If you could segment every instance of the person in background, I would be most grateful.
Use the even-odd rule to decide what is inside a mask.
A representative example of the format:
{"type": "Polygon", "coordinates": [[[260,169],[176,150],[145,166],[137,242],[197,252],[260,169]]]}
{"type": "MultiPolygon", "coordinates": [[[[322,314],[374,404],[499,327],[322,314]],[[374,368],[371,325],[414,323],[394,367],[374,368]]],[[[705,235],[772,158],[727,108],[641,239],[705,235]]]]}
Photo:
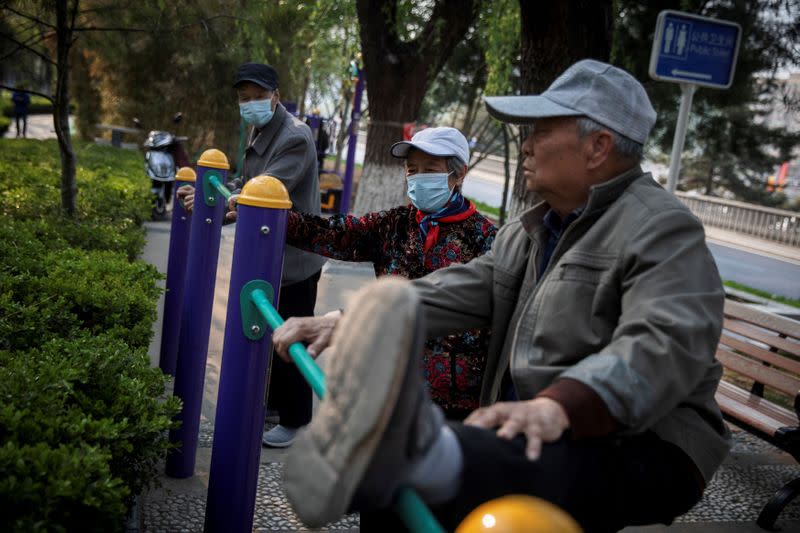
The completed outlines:
{"type": "Polygon", "coordinates": [[[12,99],[14,106],[14,115],[16,126],[16,137],[21,137],[25,138],[27,133],[27,122],[30,103],[30,96],[28,92],[23,89],[18,89],[13,92],[12,99]],[[22,123],[22,128],[20,127],[20,123],[22,123]]]}
{"type": "MultiPolygon", "coordinates": [[[[293,210],[289,214],[287,241],[290,245],[334,259],[348,261],[372,262],[377,276],[398,276],[415,279],[453,264],[465,263],[488,252],[492,245],[497,230],[493,223],[477,211],[473,203],[463,197],[461,187],[466,174],[469,151],[466,139],[460,131],[447,127],[421,129],[411,140],[395,143],[390,150],[391,154],[405,161],[405,177],[411,204],[362,216],[336,215],[326,218],[293,210]]],[[[450,419],[460,420],[477,407],[490,335],[488,328],[477,328],[455,335],[446,335],[427,341],[420,361],[431,396],[450,419]]],[[[289,330],[305,322],[290,318],[285,325],[289,330]]],[[[314,344],[308,349],[318,356],[314,344]]]]}
{"type": "MultiPolygon", "coordinates": [[[[278,73],[270,66],[256,63],[245,63],[239,67],[234,85],[237,93],[241,118],[252,127],[244,158],[244,168],[241,177],[226,184],[237,195],[245,183],[253,177],[266,174],[278,178],[286,187],[293,205],[306,212],[317,214],[321,213],[316,151],[310,128],[289,113],[280,102],[278,73]]],[[[291,445],[298,429],[310,421],[312,406],[311,390],[294,365],[273,356],[267,405],[278,413],[280,424],[264,433],[262,441],[267,447],[287,447],[291,445]]],[[[279,313],[284,317],[313,316],[319,278],[324,259],[290,246],[285,251],[279,306],[279,313]]],[[[178,195],[190,211],[193,204],[194,188],[188,186],[180,188],[178,195]]],[[[235,221],[235,211],[229,211],[226,216],[228,222],[235,221]]]]}

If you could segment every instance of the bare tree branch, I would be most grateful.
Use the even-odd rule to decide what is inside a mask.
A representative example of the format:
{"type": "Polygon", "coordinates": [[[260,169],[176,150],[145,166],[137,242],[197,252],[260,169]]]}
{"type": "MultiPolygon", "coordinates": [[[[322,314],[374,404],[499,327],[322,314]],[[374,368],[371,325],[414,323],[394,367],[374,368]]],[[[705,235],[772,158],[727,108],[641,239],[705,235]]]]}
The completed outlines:
{"type": "Polygon", "coordinates": [[[39,42],[43,41],[46,36],[40,35],[34,35],[26,41],[24,43],[20,43],[16,48],[11,51],[0,57],[0,62],[12,56],[21,50],[28,49],[39,42]]]}
{"type": "Polygon", "coordinates": [[[55,30],[56,26],[46,22],[39,18],[32,15],[27,14],[14,9],[8,6],[4,6],[2,9],[9,11],[20,17],[25,18],[38,24],[46,26],[55,30]]]}
{"type": "MultiPolygon", "coordinates": [[[[48,100],[49,102],[54,103],[54,101],[52,97],[43,93],[31,90],[25,89],[24,91],[28,93],[42,97],[48,100]]],[[[22,90],[15,87],[8,86],[0,83],[0,89],[4,89],[12,91],[22,90]]]]}
{"type": "Polygon", "coordinates": [[[96,26],[76,27],[72,30],[75,32],[91,32],[89,31],[106,32],[137,33],[170,33],[181,30],[191,28],[197,25],[202,25],[207,33],[209,29],[208,22],[218,19],[224,19],[246,20],[241,17],[230,15],[215,15],[201,18],[196,21],[184,25],[171,28],[153,29],[136,28],[114,27],[102,27],[96,26]]]}
{"type": "Polygon", "coordinates": [[[29,46],[27,46],[23,43],[17,40],[13,37],[5,33],[0,32],[0,37],[8,40],[18,45],[19,49],[24,49],[34,54],[44,61],[54,66],[57,66],[55,62],[40,52],[29,46]]]}

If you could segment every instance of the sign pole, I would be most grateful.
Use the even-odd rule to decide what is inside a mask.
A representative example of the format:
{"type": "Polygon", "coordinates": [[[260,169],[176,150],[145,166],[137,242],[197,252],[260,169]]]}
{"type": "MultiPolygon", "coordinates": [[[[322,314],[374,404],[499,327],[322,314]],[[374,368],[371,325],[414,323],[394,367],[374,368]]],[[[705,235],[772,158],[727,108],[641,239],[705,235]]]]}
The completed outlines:
{"type": "Polygon", "coordinates": [[[696,85],[688,83],[681,83],[681,90],[682,94],[680,107],[674,136],[669,168],[667,184],[667,188],[669,192],[675,192],[680,173],[681,157],[685,141],[685,137],[688,124],[688,118],[694,94],[697,88],[696,85]]]}
{"type": "Polygon", "coordinates": [[[664,10],[659,13],[651,51],[649,70],[650,77],[656,80],[680,83],[682,95],[672,148],[667,185],[668,192],[675,192],[680,174],[681,159],[693,96],[698,86],[719,89],[727,89],[732,85],[742,32],[741,27],[736,23],[674,10],[664,10]]]}

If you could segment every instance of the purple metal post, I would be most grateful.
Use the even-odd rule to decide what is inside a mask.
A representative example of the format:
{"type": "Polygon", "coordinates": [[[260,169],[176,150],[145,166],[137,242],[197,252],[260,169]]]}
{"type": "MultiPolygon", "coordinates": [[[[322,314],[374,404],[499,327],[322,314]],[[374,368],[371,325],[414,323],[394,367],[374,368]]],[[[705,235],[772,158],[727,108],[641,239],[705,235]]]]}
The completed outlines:
{"type": "MultiPolygon", "coordinates": [[[[247,182],[238,200],[238,213],[219,387],[205,521],[205,532],[251,532],[252,528],[265,412],[264,402],[271,349],[271,335],[264,322],[257,325],[243,311],[241,293],[247,283],[268,284],[277,293],[281,281],[288,212],[292,205],[285,187],[278,179],[268,176],[259,176],[247,182]]],[[[273,304],[277,306],[277,294],[273,304]]],[[[245,304],[251,305],[246,297],[245,304]]]]}
{"type": "Polygon", "coordinates": [[[212,149],[204,152],[197,164],[197,181],[187,256],[185,286],[174,389],[174,395],[183,401],[182,411],[174,418],[181,423],[180,427],[169,432],[170,443],[180,443],[179,447],[170,451],[167,456],[166,474],[172,477],[181,478],[193,476],[204,386],[204,380],[222,222],[226,201],[208,183],[208,178],[213,174],[224,184],[229,167],[227,159],[221,151],[212,149]]]}
{"type": "Polygon", "coordinates": [[[340,210],[341,214],[347,214],[349,211],[355,160],[355,156],[358,132],[358,127],[361,116],[361,102],[365,83],[364,78],[364,71],[356,65],[357,73],[357,80],[354,97],[353,110],[351,116],[350,131],[348,141],[348,150],[342,194],[340,204],[340,210]]]}
{"type": "Polygon", "coordinates": [[[189,240],[190,216],[176,196],[178,187],[185,185],[193,186],[196,180],[196,175],[193,169],[189,167],[182,167],[176,174],[176,184],[172,202],[173,208],[170,235],[165,297],[162,322],[162,333],[160,351],[160,367],[163,372],[174,377],[176,369],[178,341],[183,300],[184,283],[186,268],[186,259],[189,240]]]}

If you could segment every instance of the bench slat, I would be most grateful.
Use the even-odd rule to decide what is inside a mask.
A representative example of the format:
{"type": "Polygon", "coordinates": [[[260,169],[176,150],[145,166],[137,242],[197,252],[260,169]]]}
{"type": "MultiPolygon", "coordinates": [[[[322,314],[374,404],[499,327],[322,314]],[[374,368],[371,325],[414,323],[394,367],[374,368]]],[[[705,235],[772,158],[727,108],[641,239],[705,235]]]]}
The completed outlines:
{"type": "Polygon", "coordinates": [[[800,357],[800,344],[772,334],[757,327],[741,321],[733,319],[725,318],[723,327],[727,330],[764,343],[794,355],[800,357]]]}
{"type": "Polygon", "coordinates": [[[784,369],[792,373],[800,374],[800,361],[793,360],[770,351],[745,340],[735,338],[723,331],[720,341],[720,343],[730,348],[744,353],[747,355],[769,363],[778,368],[784,369]]]}
{"type": "Polygon", "coordinates": [[[722,381],[717,390],[715,398],[722,412],[738,420],[746,423],[768,435],[774,435],[779,428],[786,427],[796,427],[798,423],[797,416],[792,412],[759,397],[749,393],[732,384],[722,381]]]}
{"type": "Polygon", "coordinates": [[[762,311],[741,303],[726,299],[724,310],[725,315],[759,326],[796,339],[800,338],[800,322],[795,320],[772,313],[762,311]]]}
{"type": "Polygon", "coordinates": [[[740,355],[736,354],[725,348],[718,347],[716,354],[717,359],[723,366],[757,381],[787,394],[794,398],[800,391],[800,379],[794,377],[783,373],[777,370],[773,367],[769,367],[740,355]]]}

